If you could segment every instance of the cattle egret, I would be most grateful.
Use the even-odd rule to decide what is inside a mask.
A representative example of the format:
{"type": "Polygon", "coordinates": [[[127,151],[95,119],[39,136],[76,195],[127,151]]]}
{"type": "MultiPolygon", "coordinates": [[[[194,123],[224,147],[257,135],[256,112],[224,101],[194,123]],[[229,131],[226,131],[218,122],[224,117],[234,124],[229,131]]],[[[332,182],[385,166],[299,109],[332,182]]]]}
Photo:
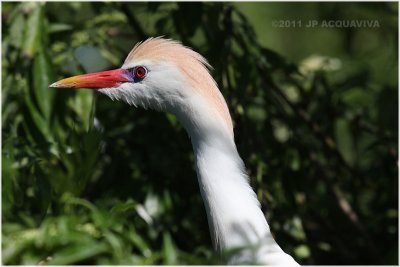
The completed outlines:
{"type": "Polygon", "coordinates": [[[131,105],[173,113],[183,125],[190,136],[195,156],[197,176],[207,215],[213,245],[219,252],[239,248],[228,260],[228,264],[256,263],[266,265],[298,265],[293,258],[284,252],[274,239],[256,196],[249,184],[244,164],[238,153],[234,140],[232,120],[227,105],[214,80],[208,70],[210,66],[204,57],[179,42],[158,37],[137,44],[129,54],[121,68],[113,70],[76,76],[64,79],[50,85],[54,88],[84,88],[95,89],[115,100],[121,100],[131,105]]]}

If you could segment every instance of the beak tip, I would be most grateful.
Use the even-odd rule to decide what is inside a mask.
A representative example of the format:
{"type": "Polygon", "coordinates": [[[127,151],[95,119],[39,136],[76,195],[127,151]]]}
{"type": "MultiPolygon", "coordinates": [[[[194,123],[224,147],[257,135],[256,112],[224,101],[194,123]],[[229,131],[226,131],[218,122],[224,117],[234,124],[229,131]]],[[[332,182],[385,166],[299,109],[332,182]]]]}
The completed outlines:
{"type": "Polygon", "coordinates": [[[56,81],[55,83],[53,83],[47,87],[51,88],[55,88],[59,87],[59,85],[56,81]]]}
{"type": "Polygon", "coordinates": [[[75,84],[73,83],[65,83],[62,81],[58,81],[58,82],[53,83],[47,87],[51,88],[75,88],[75,84]]]}

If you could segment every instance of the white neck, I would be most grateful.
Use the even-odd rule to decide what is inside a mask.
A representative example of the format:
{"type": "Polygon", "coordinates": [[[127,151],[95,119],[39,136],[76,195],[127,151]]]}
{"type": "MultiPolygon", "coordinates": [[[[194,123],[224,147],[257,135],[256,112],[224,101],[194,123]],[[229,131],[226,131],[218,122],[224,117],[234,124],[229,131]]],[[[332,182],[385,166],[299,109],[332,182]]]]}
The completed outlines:
{"type": "Polygon", "coordinates": [[[229,263],[255,263],[273,265],[298,265],[290,256],[283,252],[272,236],[268,225],[255,194],[249,184],[244,165],[238,153],[233,139],[232,132],[220,118],[211,113],[207,116],[199,116],[200,112],[205,112],[204,107],[196,112],[195,107],[199,105],[200,100],[196,99],[196,104],[192,105],[191,112],[177,113],[191,137],[196,160],[198,181],[206,210],[211,234],[214,245],[218,250],[223,251],[235,248],[244,248],[233,257],[229,259],[229,263]]]}

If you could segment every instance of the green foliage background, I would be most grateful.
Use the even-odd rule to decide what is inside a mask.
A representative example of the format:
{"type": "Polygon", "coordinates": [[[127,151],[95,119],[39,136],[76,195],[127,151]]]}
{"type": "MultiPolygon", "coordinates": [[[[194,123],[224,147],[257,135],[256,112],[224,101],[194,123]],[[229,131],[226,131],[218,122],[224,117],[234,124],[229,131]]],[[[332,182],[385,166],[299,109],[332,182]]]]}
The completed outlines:
{"type": "Polygon", "coordinates": [[[251,178],[251,183],[257,194],[279,245],[302,264],[398,264],[398,52],[398,3],[119,3],[75,2],[26,3],[2,3],[2,262],[7,264],[219,264],[222,260],[212,252],[206,217],[196,179],[190,142],[184,130],[173,115],[137,109],[112,101],[89,90],[49,90],[48,85],[63,77],[119,67],[134,44],[150,36],[164,36],[179,40],[205,56],[215,68],[212,72],[228,103],[235,125],[235,139],[251,178]],[[378,20],[378,28],[305,28],[307,20],[353,20],[378,20]],[[272,24],[274,20],[302,20],[302,27],[280,27],[272,24]]]}

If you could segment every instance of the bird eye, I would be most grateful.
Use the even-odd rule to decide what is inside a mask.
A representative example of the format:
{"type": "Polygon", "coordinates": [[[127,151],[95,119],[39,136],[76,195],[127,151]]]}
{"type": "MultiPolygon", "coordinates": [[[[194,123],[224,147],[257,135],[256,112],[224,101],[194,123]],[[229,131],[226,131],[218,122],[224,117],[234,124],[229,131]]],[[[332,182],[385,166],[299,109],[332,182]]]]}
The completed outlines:
{"type": "Polygon", "coordinates": [[[147,71],[144,67],[140,66],[136,67],[134,71],[135,77],[142,79],[143,78],[146,76],[147,71]]]}

